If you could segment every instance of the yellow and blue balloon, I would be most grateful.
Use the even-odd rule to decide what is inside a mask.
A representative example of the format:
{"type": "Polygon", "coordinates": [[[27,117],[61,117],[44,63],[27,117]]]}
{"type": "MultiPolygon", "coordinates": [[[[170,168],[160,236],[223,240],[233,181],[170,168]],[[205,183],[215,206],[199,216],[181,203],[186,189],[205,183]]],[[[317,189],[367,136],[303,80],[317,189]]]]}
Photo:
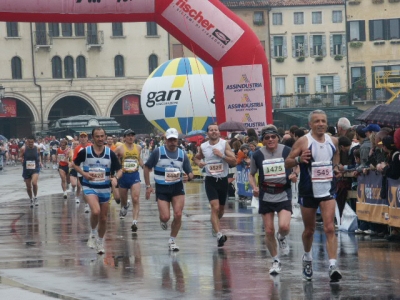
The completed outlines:
{"type": "Polygon", "coordinates": [[[159,130],[164,131],[171,127],[175,128],[180,132],[185,134],[194,130],[202,130],[206,131],[209,124],[216,122],[215,113],[213,75],[212,67],[199,58],[178,58],[166,62],[159,66],[149,77],[144,84],[141,95],[141,107],[146,118],[159,130]]]}

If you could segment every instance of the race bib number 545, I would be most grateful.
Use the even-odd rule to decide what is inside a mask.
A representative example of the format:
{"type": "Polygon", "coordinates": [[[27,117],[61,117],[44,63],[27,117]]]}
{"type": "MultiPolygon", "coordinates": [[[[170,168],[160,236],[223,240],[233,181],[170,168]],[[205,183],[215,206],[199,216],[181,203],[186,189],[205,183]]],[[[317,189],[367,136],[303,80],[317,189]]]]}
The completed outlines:
{"type": "Polygon", "coordinates": [[[312,175],[312,182],[327,182],[332,181],[333,175],[332,161],[325,161],[323,162],[313,162],[311,167],[312,175]]]}

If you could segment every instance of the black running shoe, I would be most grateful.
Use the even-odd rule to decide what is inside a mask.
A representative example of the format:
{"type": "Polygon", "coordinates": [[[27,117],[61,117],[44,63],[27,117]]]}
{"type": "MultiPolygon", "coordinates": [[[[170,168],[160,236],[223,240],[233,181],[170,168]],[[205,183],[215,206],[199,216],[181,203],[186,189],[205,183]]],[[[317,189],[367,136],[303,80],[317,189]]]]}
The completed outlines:
{"type": "Polygon", "coordinates": [[[137,232],[138,228],[136,223],[133,223],[131,227],[132,232],[137,232]]]}
{"type": "Polygon", "coordinates": [[[223,235],[218,239],[217,240],[218,247],[223,247],[225,242],[227,241],[227,239],[226,235],[223,235]]]}

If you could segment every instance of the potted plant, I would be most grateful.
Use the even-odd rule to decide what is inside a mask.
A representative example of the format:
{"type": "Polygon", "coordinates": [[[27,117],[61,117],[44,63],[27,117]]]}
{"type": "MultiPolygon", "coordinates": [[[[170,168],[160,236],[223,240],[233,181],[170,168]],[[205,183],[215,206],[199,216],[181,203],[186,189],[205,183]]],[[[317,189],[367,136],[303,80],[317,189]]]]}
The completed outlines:
{"type": "Polygon", "coordinates": [[[277,57],[275,58],[276,62],[280,63],[284,62],[285,58],[283,57],[277,57]]]}
{"type": "Polygon", "coordinates": [[[354,48],[358,48],[362,47],[363,43],[360,41],[351,41],[350,43],[350,47],[354,48]]]}
{"type": "Polygon", "coordinates": [[[334,57],[335,58],[333,59],[338,61],[343,59],[343,55],[337,54],[339,55],[335,55],[334,57]]]}
{"type": "Polygon", "coordinates": [[[323,56],[317,55],[319,56],[316,56],[314,57],[316,61],[322,61],[323,60],[323,56]]]}
{"type": "Polygon", "coordinates": [[[375,4],[380,4],[384,2],[384,0],[372,0],[372,3],[375,4]]]}
{"type": "Polygon", "coordinates": [[[303,56],[298,56],[296,60],[300,62],[303,62],[305,59],[305,57],[303,56]]]}
{"type": "Polygon", "coordinates": [[[314,97],[312,98],[311,99],[311,103],[316,104],[320,104],[322,101],[320,97],[314,97]]]}

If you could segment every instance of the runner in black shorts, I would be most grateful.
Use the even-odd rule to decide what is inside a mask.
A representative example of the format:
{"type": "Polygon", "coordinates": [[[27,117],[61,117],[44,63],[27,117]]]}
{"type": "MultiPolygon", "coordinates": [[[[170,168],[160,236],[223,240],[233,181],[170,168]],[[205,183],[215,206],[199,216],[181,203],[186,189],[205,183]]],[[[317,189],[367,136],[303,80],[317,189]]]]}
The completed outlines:
{"type": "Polygon", "coordinates": [[[292,210],[292,197],[291,182],[297,182],[297,174],[290,169],[285,169],[284,164],[285,158],[289,155],[291,148],[279,143],[279,137],[277,129],[274,125],[268,125],[261,130],[263,147],[262,147],[254,153],[251,159],[249,182],[253,190],[253,196],[259,197],[259,212],[262,216],[265,233],[266,245],[272,257],[272,265],[269,271],[270,275],[278,275],[281,271],[281,265],[280,256],[284,255],[288,255],[290,250],[286,238],[289,233],[292,210]],[[278,229],[275,233],[274,221],[275,213],[277,213],[278,219],[278,229]],[[259,177],[257,186],[255,176],[257,172],[259,177]]]}
{"type": "Polygon", "coordinates": [[[175,239],[181,226],[182,213],[184,205],[185,197],[184,187],[182,182],[193,179],[193,174],[189,159],[182,149],[178,148],[178,132],[175,128],[171,128],[166,131],[166,138],[165,145],[157,148],[151,154],[144,167],[144,176],[146,187],[146,199],[148,200],[153,190],[150,184],[150,172],[154,167],[154,174],[156,194],[156,199],[159,211],[160,223],[163,230],[168,228],[167,222],[170,220],[170,205],[172,204],[174,215],[174,219],[171,225],[171,232],[169,242],[169,250],[174,251],[179,251],[179,247],[176,244],[175,239]]]}
{"type": "Polygon", "coordinates": [[[207,133],[209,140],[201,145],[200,150],[196,155],[193,160],[201,169],[205,167],[206,173],[205,187],[211,207],[211,212],[212,234],[217,237],[217,243],[218,247],[222,247],[228,238],[220,232],[220,220],[224,213],[225,204],[228,193],[228,178],[229,166],[236,166],[236,158],[229,145],[225,140],[221,139],[219,129],[217,125],[209,125],[207,133]]]}

